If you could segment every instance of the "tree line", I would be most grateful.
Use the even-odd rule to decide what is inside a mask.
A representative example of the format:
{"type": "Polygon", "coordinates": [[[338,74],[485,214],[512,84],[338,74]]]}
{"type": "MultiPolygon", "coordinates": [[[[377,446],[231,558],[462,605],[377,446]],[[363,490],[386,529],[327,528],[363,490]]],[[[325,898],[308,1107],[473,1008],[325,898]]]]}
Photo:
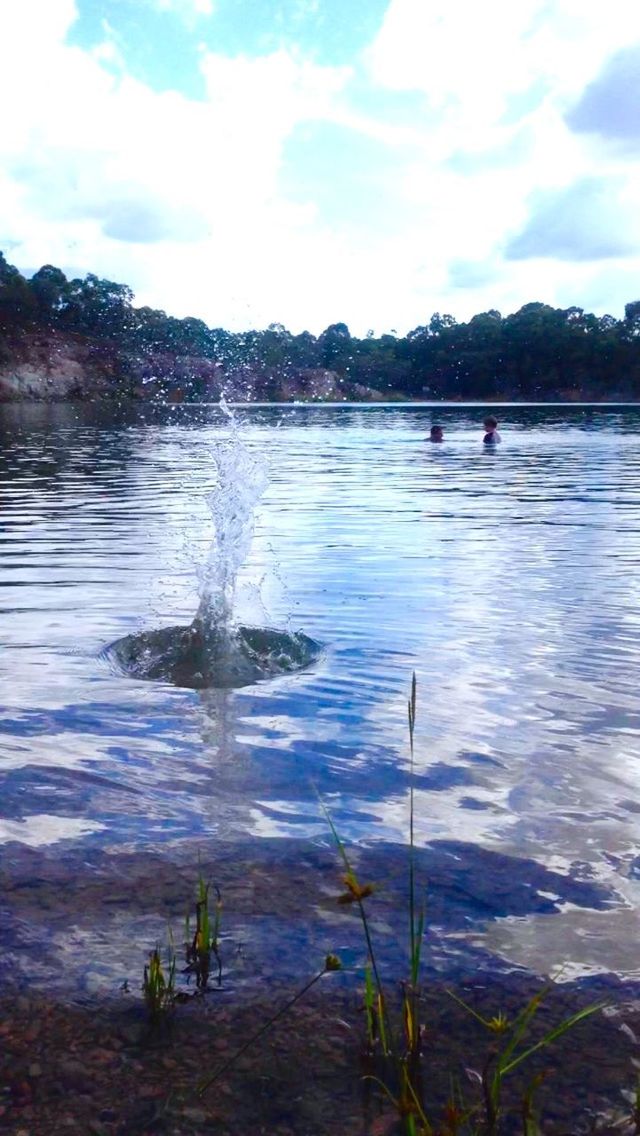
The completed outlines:
{"type": "MultiPolygon", "coordinates": [[[[403,337],[391,334],[354,337],[345,323],[334,323],[316,337],[307,331],[294,335],[279,323],[262,330],[233,333],[195,318],[177,319],[158,309],[133,306],[134,295],[130,287],[91,274],[70,281],[60,269],[46,264],[28,280],[0,254],[0,350],[8,356],[12,334],[43,328],[76,333],[107,346],[122,359],[122,383],[126,385],[128,359],[152,365],[156,355],[197,358],[219,364],[227,375],[250,372],[257,377],[256,392],[262,397],[275,397],[288,377],[304,387],[304,376],[322,369],[337,374],[347,396],[391,398],[552,400],[579,397],[640,399],[640,300],[626,304],[624,319],[590,314],[578,307],[559,309],[536,301],[505,317],[493,309],[459,324],[453,316],[438,313],[403,337]]],[[[193,368],[193,395],[198,396],[198,370],[193,368]]]]}

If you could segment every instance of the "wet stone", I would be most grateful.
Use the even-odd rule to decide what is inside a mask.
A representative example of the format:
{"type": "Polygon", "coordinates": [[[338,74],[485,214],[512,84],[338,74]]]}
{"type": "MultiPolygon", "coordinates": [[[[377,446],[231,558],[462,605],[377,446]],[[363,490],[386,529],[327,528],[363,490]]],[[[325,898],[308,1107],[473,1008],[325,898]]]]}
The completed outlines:
{"type": "Polygon", "coordinates": [[[204,1124],[207,1119],[207,1113],[202,1109],[193,1107],[189,1107],[182,1109],[183,1117],[196,1123],[204,1124]]]}
{"type": "Polygon", "coordinates": [[[109,1136],[108,1129],[99,1120],[91,1119],[88,1124],[89,1133],[93,1136],[109,1136]]]}
{"type": "Polygon", "coordinates": [[[93,1063],[101,1065],[112,1064],[117,1060],[117,1055],[109,1049],[99,1048],[91,1051],[88,1055],[88,1059],[93,1063]]]}
{"type": "Polygon", "coordinates": [[[61,1061],[58,1067],[58,1076],[65,1087],[79,1091],[83,1091],[92,1087],[93,1080],[91,1076],[79,1061],[71,1059],[61,1061]]]}

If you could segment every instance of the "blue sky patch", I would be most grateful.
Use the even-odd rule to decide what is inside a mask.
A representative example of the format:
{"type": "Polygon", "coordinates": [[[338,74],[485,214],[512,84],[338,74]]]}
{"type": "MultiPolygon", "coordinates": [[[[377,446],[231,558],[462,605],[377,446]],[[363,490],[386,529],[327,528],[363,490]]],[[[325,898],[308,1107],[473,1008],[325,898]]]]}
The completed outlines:
{"type": "Polygon", "coordinates": [[[125,66],[127,74],[158,92],[173,90],[195,99],[205,98],[204,80],[199,68],[200,23],[187,23],[174,10],[161,10],[150,3],[143,3],[139,0],[78,0],[78,19],[70,30],[68,42],[87,50],[95,49],[107,39],[112,38],[125,66]]]}
{"type": "Polygon", "coordinates": [[[217,0],[210,15],[194,12],[187,15],[183,6],[163,7],[151,0],[78,0],[78,18],[69,33],[68,42],[90,51],[112,37],[124,62],[127,73],[157,91],[176,90],[190,98],[203,99],[205,94],[204,82],[198,67],[201,48],[232,58],[241,55],[253,57],[288,48],[319,64],[336,66],[353,62],[354,56],[369,44],[379,29],[387,4],[386,0],[350,0],[348,7],[340,0],[262,0],[217,0]]]}
{"type": "Polygon", "coordinates": [[[306,123],[297,128],[286,143],[281,170],[281,189],[285,195],[301,203],[314,202],[321,222],[337,229],[367,229],[371,226],[388,231],[393,227],[394,219],[393,211],[389,209],[388,180],[393,175],[393,163],[398,161],[396,149],[354,130],[333,123],[306,123]]]}

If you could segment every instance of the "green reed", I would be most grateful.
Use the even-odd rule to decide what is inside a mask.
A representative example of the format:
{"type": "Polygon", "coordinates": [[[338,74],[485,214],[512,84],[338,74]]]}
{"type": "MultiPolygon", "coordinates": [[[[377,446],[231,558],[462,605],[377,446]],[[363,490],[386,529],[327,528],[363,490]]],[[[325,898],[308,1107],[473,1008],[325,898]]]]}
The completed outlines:
{"type": "Polygon", "coordinates": [[[220,952],[220,932],[222,912],[222,902],[220,890],[216,885],[213,889],[215,897],[212,913],[210,908],[211,884],[199,873],[196,897],[196,926],[192,939],[190,933],[190,919],[187,913],[185,927],[186,973],[195,973],[197,989],[202,992],[207,989],[211,970],[211,956],[215,958],[217,966],[217,985],[222,986],[222,962],[220,952]]]}
{"type": "MultiPolygon", "coordinates": [[[[428,1118],[423,1086],[423,1068],[430,1055],[424,1053],[425,1028],[420,1015],[422,954],[425,928],[425,906],[418,903],[415,834],[415,738],[417,699],[417,684],[414,672],[408,704],[410,767],[408,872],[408,936],[409,978],[402,982],[399,1011],[394,1014],[383,982],[367,909],[364,903],[376,892],[373,884],[361,884],[354,870],[346,848],[324,803],[320,803],[333,836],[344,869],[343,882],[347,890],[338,897],[338,904],[355,906],[362,926],[367,953],[364,975],[364,1005],[366,1028],[365,1051],[370,1058],[378,1050],[384,1063],[382,1076],[367,1074],[392,1104],[406,1136],[459,1136],[462,1132],[472,1136],[498,1136],[504,1115],[504,1084],[509,1075],[521,1066],[535,1053],[545,1049],[570,1030],[602,1008],[603,1003],[590,1006],[572,1014],[532,1043],[526,1043],[530,1028],[547,991],[537,993],[511,1021],[501,1012],[487,1020],[450,991],[450,996],[486,1029],[490,1044],[480,1072],[470,1071],[481,1091],[480,1100],[469,1105],[465,1101],[456,1076],[451,1072],[449,1099],[438,1123],[428,1118]]],[[[523,1136],[533,1136],[537,1130],[534,1101],[543,1077],[536,1075],[524,1091],[520,1112],[523,1136]]],[[[471,1059],[464,1062],[468,1069],[471,1059]]]]}
{"type": "Polygon", "coordinates": [[[172,947],[170,947],[167,967],[163,966],[158,946],[149,954],[149,961],[144,967],[142,988],[145,1003],[152,1023],[157,1023],[164,1018],[173,1009],[175,996],[176,957],[172,947]]]}
{"type": "MultiPolygon", "coordinates": [[[[222,905],[221,893],[217,887],[212,888],[215,899],[211,909],[211,886],[200,873],[197,881],[195,910],[196,922],[195,933],[191,936],[189,911],[185,918],[185,966],[181,973],[196,976],[196,994],[202,994],[207,990],[211,971],[211,957],[215,958],[217,966],[216,980],[219,987],[222,982],[222,962],[219,948],[222,905]]],[[[190,1000],[191,995],[176,987],[177,959],[170,927],[167,960],[163,965],[159,946],[154,947],[144,968],[142,985],[143,997],[152,1024],[158,1024],[162,1019],[166,1019],[177,1003],[190,1000]]]]}
{"type": "MultiPolygon", "coordinates": [[[[605,1002],[594,1004],[580,1010],[566,1018],[533,1043],[528,1043],[527,1038],[534,1018],[549,992],[549,986],[534,995],[513,1019],[509,1019],[501,1012],[491,1018],[485,1018],[450,990],[448,995],[471,1016],[484,1027],[491,1039],[487,1056],[480,1071],[474,1074],[482,1088],[483,1102],[482,1129],[488,1136],[497,1135],[503,1112],[503,1092],[505,1079],[528,1060],[535,1053],[545,1049],[582,1021],[604,1008],[605,1002]]],[[[533,1104],[535,1094],[542,1083],[543,1077],[539,1074],[534,1077],[525,1091],[521,1112],[525,1136],[536,1126],[533,1104]]]]}
{"type": "MultiPolygon", "coordinates": [[[[355,908],[363,931],[367,954],[364,972],[365,1053],[373,1068],[365,1077],[393,1107],[395,1118],[405,1136],[500,1136],[505,1131],[514,1132],[513,1120],[505,1102],[505,1084],[513,1073],[572,1029],[602,1008],[602,1004],[592,1005],[569,1016],[534,1040],[530,1040],[530,1029],[549,989],[540,991],[511,1019],[501,1012],[486,1018],[450,990],[449,997],[484,1029],[488,1044],[479,1062],[473,1054],[463,1054],[462,1065],[474,1091],[474,1099],[466,1101],[457,1068],[449,1070],[449,1097],[439,1117],[434,1116],[435,1104],[425,1098],[424,1079],[435,1050],[427,1048],[425,1026],[421,1019],[423,946],[425,939],[425,904],[419,902],[419,884],[416,866],[415,819],[415,740],[417,709],[417,685],[414,673],[408,703],[409,748],[410,760],[407,929],[408,945],[408,976],[400,984],[400,998],[389,995],[381,974],[379,956],[367,908],[377,886],[359,880],[346,847],[323,800],[319,799],[342,864],[343,891],[336,902],[355,908]]],[[[212,955],[218,963],[217,982],[221,984],[222,970],[219,948],[222,904],[219,888],[212,888],[200,872],[196,892],[196,929],[191,938],[189,915],[186,920],[187,973],[196,973],[197,994],[207,990],[212,955]]],[[[276,1011],[196,1088],[201,1096],[311,990],[326,975],[341,969],[339,957],[329,954],[322,968],[276,1011]]],[[[157,947],[145,968],[143,990],[152,1019],[157,1020],[186,995],[175,994],[175,953],[171,950],[166,973],[157,947]]],[[[545,1075],[538,1073],[532,1076],[519,1101],[519,1125],[523,1136],[540,1136],[535,1103],[545,1075]]],[[[633,1113],[635,1136],[640,1136],[640,1090],[633,1113]]]]}

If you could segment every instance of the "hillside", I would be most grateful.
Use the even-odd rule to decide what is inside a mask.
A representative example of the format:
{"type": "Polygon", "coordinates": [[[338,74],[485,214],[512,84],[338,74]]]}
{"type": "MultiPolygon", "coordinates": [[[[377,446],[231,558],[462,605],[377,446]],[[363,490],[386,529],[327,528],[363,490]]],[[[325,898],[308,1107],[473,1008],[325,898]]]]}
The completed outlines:
{"type": "Polygon", "coordinates": [[[295,336],[280,324],[238,334],[211,327],[195,318],[177,319],[155,309],[134,306],[131,288],[91,275],[69,281],[59,269],[47,264],[28,280],[0,254],[0,400],[94,398],[218,399],[222,393],[236,401],[428,399],[542,401],[587,400],[640,400],[640,300],[627,304],[624,319],[588,314],[580,308],[556,309],[536,301],[505,317],[493,310],[478,314],[465,324],[438,313],[402,338],[392,335],[353,337],[345,323],[332,324],[317,337],[306,331],[295,336]]]}

